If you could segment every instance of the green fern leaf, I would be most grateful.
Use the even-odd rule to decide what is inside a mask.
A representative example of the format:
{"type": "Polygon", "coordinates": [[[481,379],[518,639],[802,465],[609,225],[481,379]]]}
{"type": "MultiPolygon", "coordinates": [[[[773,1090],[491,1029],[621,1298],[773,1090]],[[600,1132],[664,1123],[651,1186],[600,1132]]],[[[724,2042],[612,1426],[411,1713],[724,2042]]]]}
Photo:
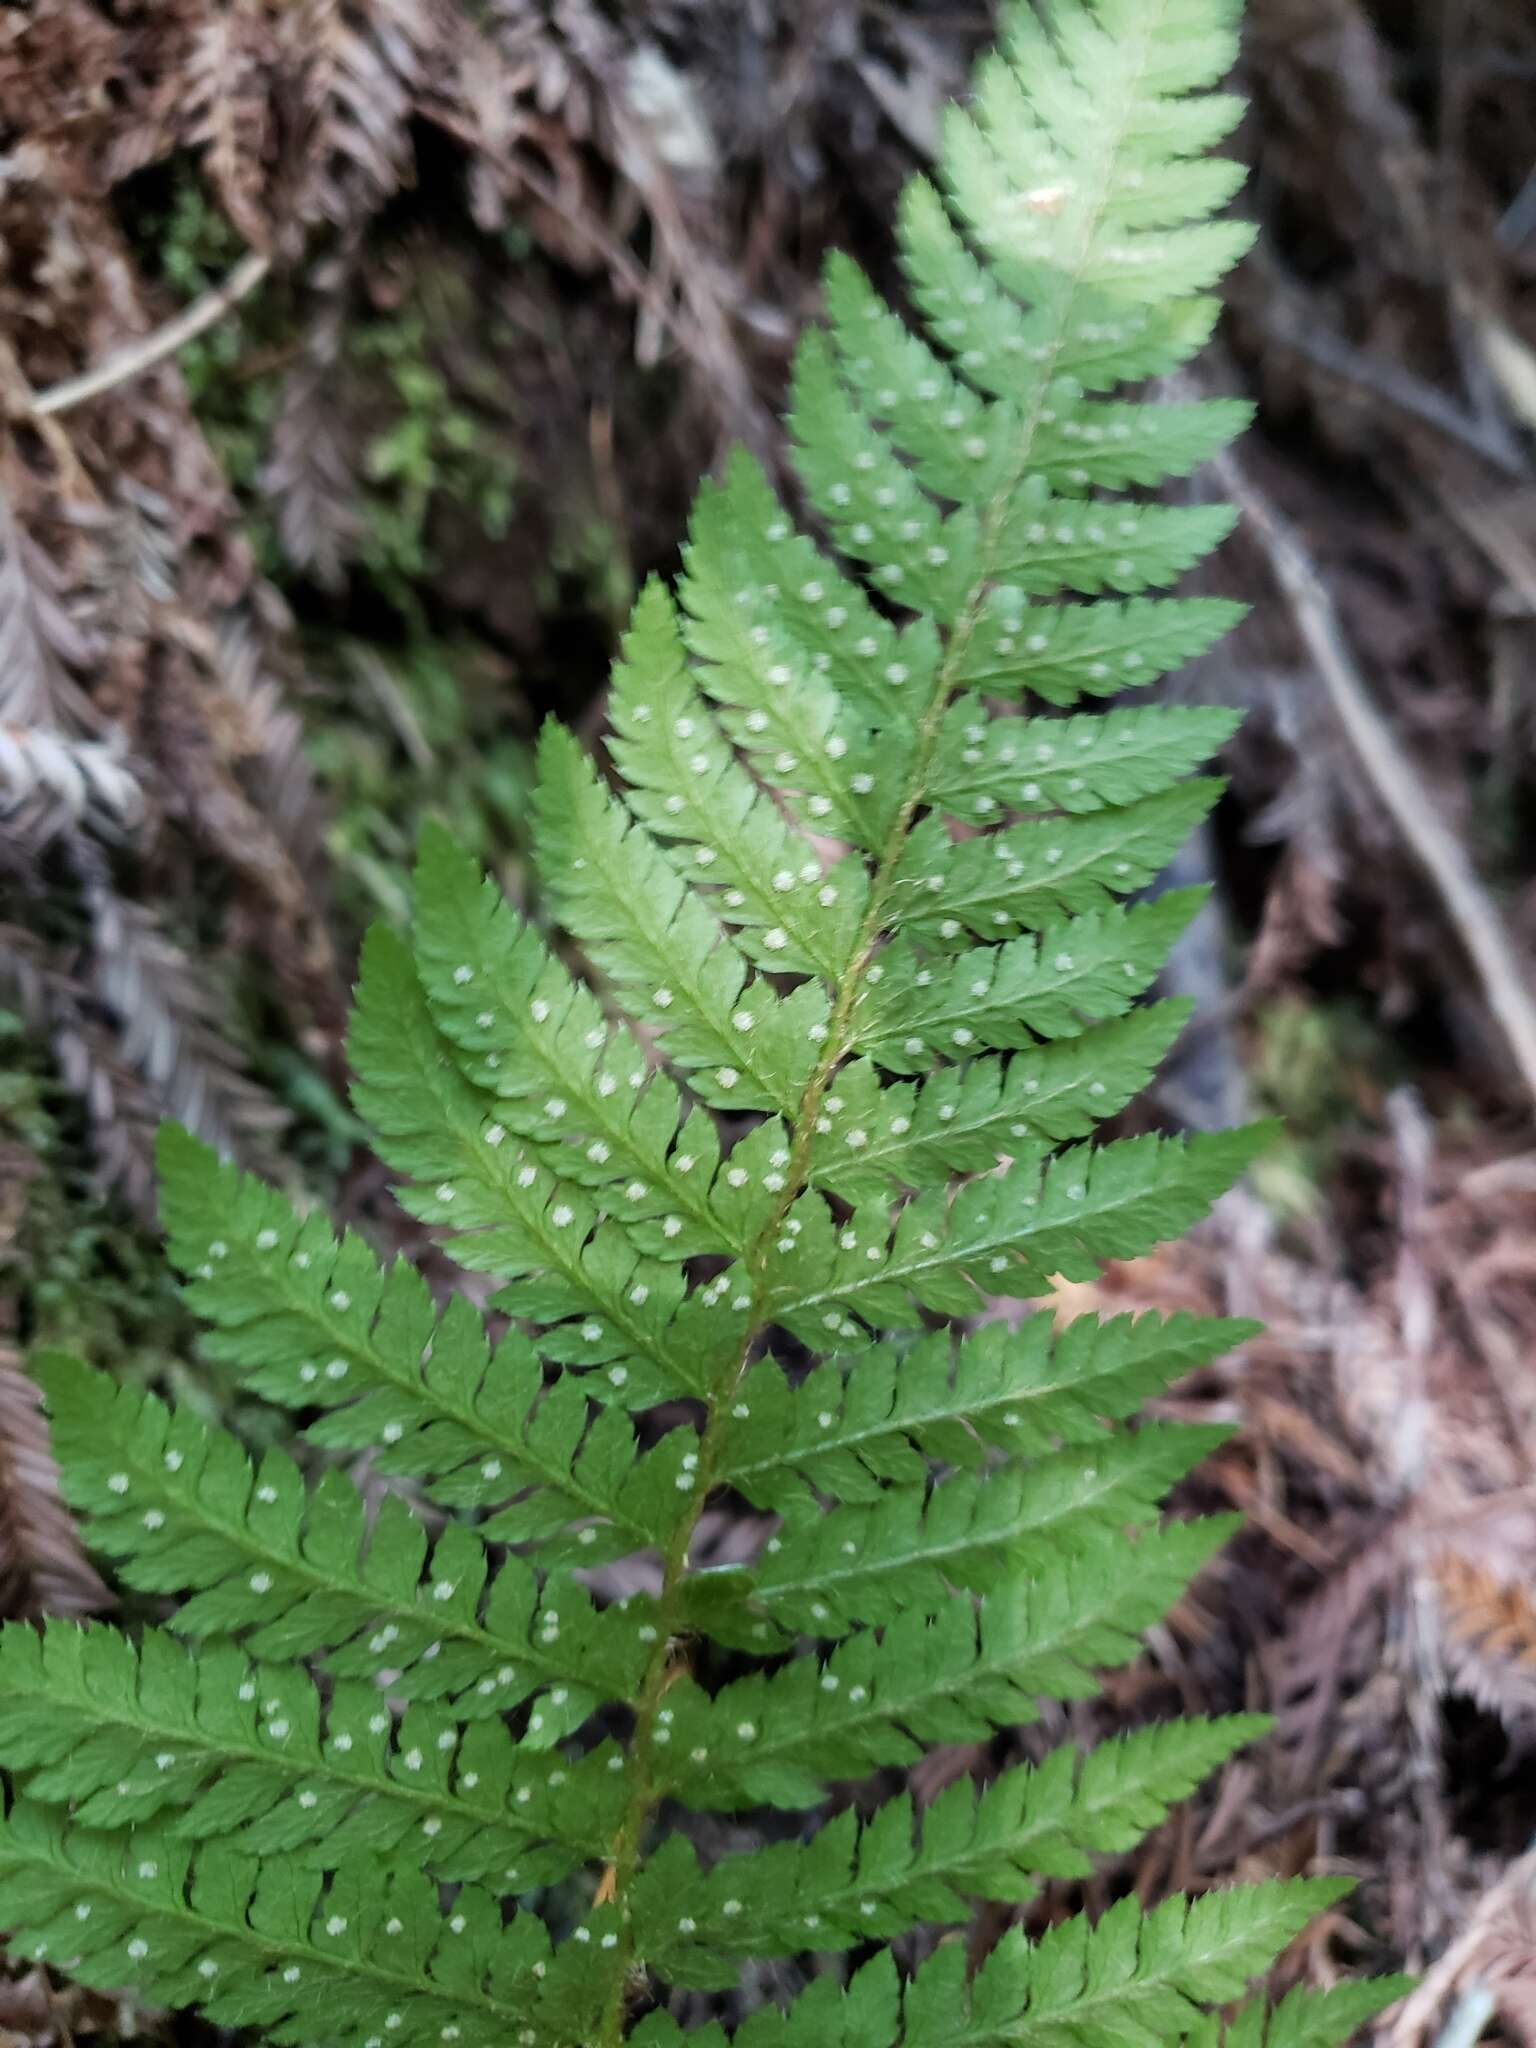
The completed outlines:
{"type": "Polygon", "coordinates": [[[1061,1919],[1033,1943],[1014,1925],[989,1951],[920,1937],[1122,1856],[1262,1724],[1182,1720],[1000,1769],[989,1741],[1127,1663],[1233,1525],[1164,1517],[1167,1496],[1222,1432],[1143,1420],[1141,1405],[1253,1327],[1191,1316],[1070,1320],[1013,1310],[1196,1224],[1268,1133],[1096,1138],[1145,1082],[1188,1014],[1149,997],[1202,895],[1157,884],[1222,787],[1200,767],[1234,728],[1229,712],[1118,698],[1210,647],[1240,608],[1162,592],[1229,531],[1229,508],[1148,495],[1202,465],[1248,418],[1241,403],[1162,403],[1128,387],[1174,371],[1210,333],[1214,284],[1249,238],[1223,211],[1241,172],[1210,150],[1235,122],[1233,0],[1010,0],[1000,45],[899,214],[907,312],[839,256],[793,370],[786,494],[742,452],[699,494],[676,587],[643,590],[615,669],[603,759],[554,726],[540,740],[530,915],[516,911],[441,830],[423,835],[411,933],[369,936],[350,1043],[356,1099],[406,1209],[497,1289],[485,1313],[169,1132],[161,1150],[167,1235],[214,1372],[294,1419],[298,1443],[253,1455],[232,1431],[64,1358],[37,1360],[68,1497],[127,1594],[128,1625],[0,1630],[0,1916],[19,1955],[277,2040],[370,2048],[678,2048],[682,1993],[737,1994],[686,2036],[702,2048],[1302,2048],[1341,2041],[1395,1986],[1237,2002],[1338,1886],[1302,1880],[1061,1919]],[[877,1777],[946,1744],[976,1745],[975,1772],[928,1801],[877,1777]],[[763,1965],[822,1958],[788,2009],[740,2010],[763,1965]]]}

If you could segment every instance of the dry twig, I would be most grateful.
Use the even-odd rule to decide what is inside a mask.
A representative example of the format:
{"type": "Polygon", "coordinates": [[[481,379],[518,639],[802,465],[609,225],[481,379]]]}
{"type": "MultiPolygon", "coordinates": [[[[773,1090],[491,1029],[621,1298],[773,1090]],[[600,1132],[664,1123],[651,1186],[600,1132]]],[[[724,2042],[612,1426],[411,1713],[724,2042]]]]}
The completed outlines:
{"type": "Polygon", "coordinates": [[[31,401],[31,415],[40,418],[58,414],[102,395],[148,371],[214,325],[261,284],[271,266],[271,258],[258,252],[247,252],[221,285],[214,287],[161,326],[109,356],[102,363],[36,394],[31,401]]]}

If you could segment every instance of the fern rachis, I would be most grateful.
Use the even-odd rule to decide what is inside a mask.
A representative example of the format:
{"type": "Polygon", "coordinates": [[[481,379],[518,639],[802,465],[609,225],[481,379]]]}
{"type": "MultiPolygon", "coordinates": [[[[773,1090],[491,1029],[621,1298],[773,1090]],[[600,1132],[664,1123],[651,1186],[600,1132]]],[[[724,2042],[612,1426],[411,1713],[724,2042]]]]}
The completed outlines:
{"type": "Polygon", "coordinates": [[[1231,405],[1157,406],[1104,395],[1171,369],[1198,347],[1245,231],[1215,218],[1236,177],[1208,148],[1233,122],[1227,0],[1056,0],[1045,19],[1021,6],[946,139],[943,192],[918,179],[900,222],[912,325],[841,259],[828,268],[828,327],[801,348],[791,424],[801,482],[835,554],[800,532],[745,456],[700,497],[679,589],[643,593],[612,685],[609,781],[560,728],[544,736],[534,836],[547,903],[585,955],[583,977],[437,832],[423,843],[411,944],[381,930],[368,941],[353,1043],[357,1099],[415,1214],[446,1232],[461,1265],[497,1277],[508,1333],[495,1344],[462,1298],[439,1313],[422,1281],[171,1131],[163,1144],[166,1225],[212,1357],[253,1394],[303,1415],[304,1456],[250,1454],[228,1433],[67,1360],[39,1361],[67,1489],[126,1585],[175,1601],[162,1628],[9,1630],[0,1640],[0,1755],[17,1789],[0,1837],[0,1915],[22,1953],[291,2041],[667,2048],[677,1994],[729,1990],[749,1963],[824,1958],[797,1998],[742,2022],[741,2048],[1340,2043],[1393,1987],[1253,2002],[1224,2030],[1204,2009],[1236,1999],[1337,1887],[1277,1882],[1005,1936],[972,1974],[953,1943],[898,1968],[893,1942],[1122,1851],[1258,1729],[1251,1717],[1175,1723],[955,1785],[926,1806],[872,1795],[819,1819],[826,1788],[1019,1723],[1124,1659],[1228,1532],[1222,1521],[1158,1523],[1159,1502],[1211,1443],[1209,1431],[1130,1423],[1144,1400],[1243,1331],[1190,1317],[973,1324],[986,1296],[1030,1298],[1188,1227],[1251,1157],[1257,1134],[1081,1143],[1144,1082],[1183,1013],[1144,998],[1197,896],[1137,901],[1216,793],[1191,772],[1232,728],[1227,713],[1160,707],[1071,708],[1153,680],[1231,624],[1232,606],[1149,596],[1217,542],[1230,515],[1128,495],[1199,463],[1242,423],[1231,405]],[[709,1565],[699,1543],[706,1504],[731,1495],[764,1519],[752,1561],[709,1565]],[[799,1815],[761,1847],[710,1852],[709,1815],[799,1815]],[[334,1462],[361,1451],[386,1487],[375,1509],[334,1462]]]}

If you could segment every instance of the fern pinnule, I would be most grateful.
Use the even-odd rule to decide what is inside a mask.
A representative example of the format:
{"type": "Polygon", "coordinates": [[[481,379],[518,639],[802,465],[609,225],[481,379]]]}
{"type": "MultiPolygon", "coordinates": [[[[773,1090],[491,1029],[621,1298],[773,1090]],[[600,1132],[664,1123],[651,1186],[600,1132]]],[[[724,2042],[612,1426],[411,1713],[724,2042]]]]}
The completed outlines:
{"type": "MultiPolygon", "coordinates": [[[[1226,533],[1225,507],[1156,505],[1131,494],[1196,466],[1242,424],[1242,407],[1110,396],[1183,362],[1210,330],[1214,282],[1248,238],[1219,214],[1238,174],[1207,152],[1238,114],[1216,85],[1235,48],[1229,0],[1057,0],[1009,9],[1005,39],[900,215],[911,322],[840,258],[827,271],[828,322],[799,352],[789,428],[814,539],[744,454],[700,494],[677,587],[642,592],[614,676],[604,766],[558,726],[544,734],[532,827],[542,909],[569,944],[519,915],[440,830],[423,839],[412,934],[369,937],[351,1043],[356,1095],[408,1209],[496,1287],[497,1342],[475,1311],[170,1131],[161,1147],[169,1244],[218,1366],[299,1423],[304,1448],[251,1458],[231,1434],[63,1359],[41,1365],[69,1493],[125,1584],[170,1603],[162,1630],[0,1637],[0,1750],[21,1791],[0,1833],[0,1911],[23,1950],[290,2041],[335,2037],[368,2048],[667,2048],[691,2002],[795,1957],[819,1958],[795,2003],[742,2018],[739,2048],[1124,2048],[1222,2037],[1216,2018],[1342,1888],[1331,1879],[1262,1883],[1005,1934],[984,1958],[910,1939],[1120,1854],[1261,1727],[1252,1717],[1178,1722],[967,1779],[921,1803],[875,1777],[1092,1692],[1226,1539],[1226,1519],[1162,1520],[1161,1502],[1220,1432],[1135,1422],[1140,1404],[1249,1327],[1201,1318],[994,1316],[1193,1225],[1254,1154],[1263,1131],[1084,1142],[1139,1089],[1186,1014],[1148,995],[1199,893],[1145,894],[1220,787],[1192,771],[1232,730],[1230,713],[1149,703],[1080,708],[1150,683],[1232,624],[1233,606],[1153,595],[1226,533]],[[705,1514],[745,1502],[765,1540],[745,1562],[711,1562],[705,1514]],[[366,1491],[330,1454],[370,1457],[366,1491]],[[830,1783],[867,1781],[829,1817],[830,1783]]],[[[1340,2044],[1392,1986],[1246,2007],[1230,2042],[1340,2044]]]]}

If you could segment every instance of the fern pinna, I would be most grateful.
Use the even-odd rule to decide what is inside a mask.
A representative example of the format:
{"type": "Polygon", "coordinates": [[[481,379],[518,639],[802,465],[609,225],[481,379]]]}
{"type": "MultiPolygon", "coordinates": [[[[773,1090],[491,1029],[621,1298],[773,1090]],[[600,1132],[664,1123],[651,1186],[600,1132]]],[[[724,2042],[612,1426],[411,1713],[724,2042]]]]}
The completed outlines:
{"type": "MultiPolygon", "coordinates": [[[[880,1775],[1092,1691],[1092,1668],[1123,1661],[1228,1533],[1224,1520],[1159,1522],[1160,1500],[1211,1444],[1209,1430],[1130,1421],[1145,1398],[1242,1334],[1218,1320],[987,1315],[1188,1227],[1254,1152],[1254,1133],[1080,1143],[1143,1084],[1184,1013],[1144,997],[1199,894],[1142,895],[1217,790],[1190,773],[1231,728],[1226,712],[1156,705],[1070,710],[1151,681],[1232,623],[1230,604],[1149,596],[1222,538],[1226,508],[1149,504],[1135,491],[1191,469],[1240,427],[1241,406],[1115,400],[1114,388],[1166,374],[1198,348],[1246,229],[1214,218],[1239,176],[1206,149],[1233,124],[1229,0],[1054,0],[1044,15],[1019,5],[947,135],[940,182],[912,183],[899,222],[911,317],[895,313],[845,259],[827,270],[828,323],[799,350],[790,427],[813,540],[745,455],[701,495],[678,588],[644,592],[613,680],[607,772],[558,727],[544,735],[534,837],[545,902],[585,961],[518,914],[440,834],[422,847],[412,945],[381,929],[367,944],[353,1043],[358,1102],[415,1215],[446,1232],[459,1264],[499,1280],[500,1341],[461,1296],[439,1314],[423,1280],[171,1132],[163,1145],[165,1218],[212,1356],[251,1393],[303,1417],[302,1453],[252,1456],[232,1434],[66,1359],[39,1360],[69,1495],[125,1584],[168,1600],[164,1627],[10,1627],[0,1648],[0,1752],[14,1788],[0,1840],[0,1916],[18,1953],[290,2042],[405,2048],[668,2048],[717,1992],[775,1981],[799,1994],[739,2018],[740,2048],[1340,2042],[1391,1990],[1350,1987],[1216,2020],[1337,1887],[1280,1881],[1004,1935],[977,1966],[938,1932],[1126,1847],[1257,1729],[1252,1718],[1178,1722],[957,1783],[921,1807],[880,1775]],[[711,1562],[708,1506],[730,1498],[757,1554],[711,1562]]],[[[750,1998],[687,2033],[710,2048],[750,1998]]]]}

